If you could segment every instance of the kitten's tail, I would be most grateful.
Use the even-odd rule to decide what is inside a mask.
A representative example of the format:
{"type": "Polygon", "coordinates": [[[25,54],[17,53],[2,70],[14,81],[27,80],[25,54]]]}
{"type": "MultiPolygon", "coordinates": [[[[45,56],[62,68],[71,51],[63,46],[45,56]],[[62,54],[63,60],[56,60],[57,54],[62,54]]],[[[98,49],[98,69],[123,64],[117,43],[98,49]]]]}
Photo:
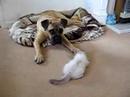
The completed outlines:
{"type": "Polygon", "coordinates": [[[53,79],[49,80],[50,83],[54,85],[61,85],[66,83],[71,80],[71,78],[70,74],[66,74],[68,75],[64,75],[61,79],[57,80],[59,79],[53,79]]]}

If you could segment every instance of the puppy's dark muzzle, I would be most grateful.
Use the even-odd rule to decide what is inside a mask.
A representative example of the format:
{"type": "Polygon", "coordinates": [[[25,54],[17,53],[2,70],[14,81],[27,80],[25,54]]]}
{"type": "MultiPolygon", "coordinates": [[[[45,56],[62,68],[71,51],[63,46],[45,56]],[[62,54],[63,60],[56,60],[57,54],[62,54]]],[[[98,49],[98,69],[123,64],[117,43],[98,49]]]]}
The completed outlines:
{"type": "Polygon", "coordinates": [[[62,37],[59,35],[54,35],[53,37],[52,35],[51,43],[52,45],[61,44],[62,42],[62,37]]]}

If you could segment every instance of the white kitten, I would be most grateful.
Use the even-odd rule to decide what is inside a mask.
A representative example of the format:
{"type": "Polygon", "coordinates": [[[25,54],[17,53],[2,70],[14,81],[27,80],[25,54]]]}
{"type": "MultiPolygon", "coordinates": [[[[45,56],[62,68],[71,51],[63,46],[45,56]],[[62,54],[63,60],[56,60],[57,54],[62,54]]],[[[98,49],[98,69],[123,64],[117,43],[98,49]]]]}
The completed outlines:
{"type": "Polygon", "coordinates": [[[89,62],[85,53],[81,51],[79,51],[74,57],[71,61],[66,64],[65,65],[63,69],[63,77],[62,75],[61,79],[57,80],[56,79],[52,79],[51,78],[50,83],[56,85],[63,84],[67,82],[72,79],[78,79],[83,77],[87,66],[88,66],[89,62]]]}

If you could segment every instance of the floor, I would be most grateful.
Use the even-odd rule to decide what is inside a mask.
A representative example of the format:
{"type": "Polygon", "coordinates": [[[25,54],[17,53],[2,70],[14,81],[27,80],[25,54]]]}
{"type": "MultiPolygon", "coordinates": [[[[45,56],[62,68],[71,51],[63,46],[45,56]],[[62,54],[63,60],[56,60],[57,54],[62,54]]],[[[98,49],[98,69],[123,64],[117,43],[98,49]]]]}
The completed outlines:
{"type": "Polygon", "coordinates": [[[7,30],[1,29],[0,32],[0,97],[130,97],[130,33],[121,34],[117,34],[113,32],[110,30],[106,30],[106,33],[101,37],[100,38],[93,41],[89,41],[78,44],[74,44],[81,49],[88,53],[88,56],[91,63],[90,63],[88,68],[87,69],[86,74],[84,78],[78,80],[74,80],[64,85],[58,86],[54,86],[48,83],[48,80],[52,78],[58,78],[60,77],[62,68],[72,57],[71,53],[68,50],[61,46],[52,47],[46,48],[46,61],[44,64],[40,65],[36,65],[33,60],[35,54],[33,48],[21,46],[15,43],[9,38],[7,30]]]}

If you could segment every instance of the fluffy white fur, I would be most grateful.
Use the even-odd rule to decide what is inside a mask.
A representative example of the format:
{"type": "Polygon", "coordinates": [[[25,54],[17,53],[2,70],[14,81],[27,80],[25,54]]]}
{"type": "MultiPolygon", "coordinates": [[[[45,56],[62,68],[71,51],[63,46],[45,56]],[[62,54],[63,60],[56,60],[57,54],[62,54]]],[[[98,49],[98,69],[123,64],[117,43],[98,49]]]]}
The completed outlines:
{"type": "Polygon", "coordinates": [[[50,83],[53,84],[58,85],[59,84],[63,84],[67,82],[71,79],[78,79],[84,76],[85,71],[87,66],[88,66],[89,62],[85,53],[81,51],[77,53],[71,61],[66,64],[65,65],[63,69],[63,75],[61,79],[60,80],[56,80],[54,79],[50,80],[50,83]]]}
{"type": "Polygon", "coordinates": [[[85,53],[83,52],[78,52],[74,57],[69,63],[65,64],[63,71],[63,73],[64,75],[69,74],[70,75],[72,79],[76,79],[82,77],[85,71],[86,67],[87,66],[89,62],[87,58],[85,53]]]}

